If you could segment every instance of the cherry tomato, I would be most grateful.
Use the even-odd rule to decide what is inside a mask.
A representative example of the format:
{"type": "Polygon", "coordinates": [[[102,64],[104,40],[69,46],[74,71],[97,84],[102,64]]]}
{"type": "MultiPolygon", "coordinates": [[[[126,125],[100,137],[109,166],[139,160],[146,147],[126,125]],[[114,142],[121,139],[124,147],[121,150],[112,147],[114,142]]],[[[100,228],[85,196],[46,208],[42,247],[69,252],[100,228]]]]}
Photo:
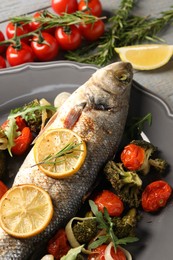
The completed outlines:
{"type": "Polygon", "coordinates": [[[29,147],[33,139],[33,137],[29,127],[24,127],[21,132],[21,133],[14,141],[15,145],[12,147],[11,152],[15,155],[21,155],[25,153],[29,147]]]}
{"type": "MultiPolygon", "coordinates": [[[[6,46],[4,45],[0,45],[0,54],[3,54],[5,51],[6,50],[6,46]]],[[[0,42],[4,41],[5,39],[5,37],[2,31],[0,31],[0,42]]]]}
{"type": "Polygon", "coordinates": [[[54,256],[56,260],[60,260],[61,257],[67,254],[67,253],[70,249],[70,246],[69,246],[65,231],[64,229],[60,229],[55,235],[48,243],[47,251],[54,256]]]}
{"type": "Polygon", "coordinates": [[[55,32],[55,36],[58,42],[62,49],[67,50],[74,50],[78,48],[81,45],[82,39],[79,29],[74,25],[66,27],[60,27],[56,28],[55,32]]]}
{"type": "MultiPolygon", "coordinates": [[[[34,31],[41,27],[41,23],[38,21],[33,21],[29,23],[30,29],[32,31],[34,31]]],[[[41,17],[42,13],[44,16],[44,17],[50,17],[49,14],[46,14],[44,15],[44,11],[39,11],[41,12],[36,12],[33,16],[33,18],[37,18],[41,17]]],[[[51,34],[54,34],[55,28],[50,28],[48,29],[47,29],[41,31],[47,32],[51,34]]],[[[43,25],[46,26],[46,24],[43,25]]]]}
{"type": "Polygon", "coordinates": [[[54,59],[58,54],[59,50],[58,43],[55,37],[54,37],[46,32],[42,32],[42,36],[44,40],[43,42],[39,43],[39,36],[35,36],[34,35],[33,40],[31,43],[31,47],[34,53],[38,60],[43,61],[50,61],[54,59]]]}
{"type": "Polygon", "coordinates": [[[171,195],[172,191],[172,189],[168,183],[162,180],[158,180],[153,182],[148,185],[147,185],[142,194],[142,206],[145,211],[150,212],[154,212],[165,206],[168,200],[171,195]]]}
{"type": "Polygon", "coordinates": [[[12,45],[8,46],[6,54],[7,61],[9,62],[10,66],[14,66],[22,64],[28,62],[33,62],[34,60],[34,54],[32,48],[28,45],[23,42],[21,42],[21,47],[20,49],[16,49],[15,46],[12,45]]]}
{"type": "Polygon", "coordinates": [[[0,58],[0,69],[5,68],[6,68],[6,64],[5,60],[1,55],[0,58]]]}
{"type": "Polygon", "coordinates": [[[102,6],[100,1],[98,0],[89,0],[87,5],[87,1],[85,0],[80,0],[78,4],[78,10],[81,11],[85,12],[86,13],[91,14],[98,17],[101,16],[102,12],[102,6]]]}
{"type": "MultiPolygon", "coordinates": [[[[30,26],[27,24],[21,24],[17,26],[16,31],[16,36],[20,36],[26,34],[30,32],[30,26]]],[[[10,39],[14,37],[15,33],[15,25],[11,22],[9,22],[6,27],[6,34],[8,39],[10,39]]],[[[21,41],[27,44],[29,43],[29,41],[30,37],[25,37],[27,38],[22,38],[21,41]]]]}
{"type": "Polygon", "coordinates": [[[119,197],[115,194],[112,192],[108,190],[103,190],[102,192],[98,194],[94,200],[95,204],[97,205],[99,210],[103,212],[104,207],[106,208],[110,216],[120,216],[122,213],[124,209],[124,207],[123,203],[119,197]]]}
{"type": "Polygon", "coordinates": [[[104,32],[105,26],[102,20],[99,20],[94,23],[92,24],[81,24],[80,27],[80,31],[82,35],[86,40],[90,41],[94,41],[101,37],[102,36],[104,32]]]}
{"type": "Polygon", "coordinates": [[[143,148],[134,144],[130,144],[126,146],[125,146],[121,154],[121,160],[126,168],[133,171],[134,170],[139,170],[142,165],[144,161],[145,157],[145,152],[143,148]]]}
{"type": "Polygon", "coordinates": [[[1,198],[4,194],[5,194],[8,189],[6,185],[0,180],[0,200],[1,198]]]}
{"type": "Polygon", "coordinates": [[[78,5],[77,0],[52,0],[51,3],[52,8],[57,14],[62,15],[64,13],[72,13],[77,11],[78,9],[78,5]]]}
{"type": "MultiPolygon", "coordinates": [[[[88,256],[88,260],[105,260],[105,252],[107,245],[104,244],[100,246],[93,250],[92,251],[96,253],[91,254],[88,256]]],[[[111,249],[111,253],[112,259],[117,260],[126,260],[126,257],[123,251],[118,247],[116,249],[116,253],[113,247],[111,249]]]]}

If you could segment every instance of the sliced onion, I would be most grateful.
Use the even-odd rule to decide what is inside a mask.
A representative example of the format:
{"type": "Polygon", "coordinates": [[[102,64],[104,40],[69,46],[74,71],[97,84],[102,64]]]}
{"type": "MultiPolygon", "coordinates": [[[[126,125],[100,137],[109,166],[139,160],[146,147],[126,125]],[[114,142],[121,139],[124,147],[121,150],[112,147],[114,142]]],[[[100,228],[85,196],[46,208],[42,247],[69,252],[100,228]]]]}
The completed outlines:
{"type": "MultiPolygon", "coordinates": [[[[106,248],[105,253],[105,260],[114,260],[111,255],[111,248],[113,247],[113,243],[111,241],[106,248]]],[[[120,246],[118,246],[124,253],[126,257],[127,260],[132,260],[132,257],[130,253],[125,249],[120,246]]]]}
{"type": "Polygon", "coordinates": [[[54,256],[50,254],[44,256],[40,259],[43,260],[54,260],[54,256]]]}
{"type": "Polygon", "coordinates": [[[67,92],[63,92],[59,94],[58,94],[54,100],[54,106],[58,108],[64,103],[71,94],[67,92]]]}

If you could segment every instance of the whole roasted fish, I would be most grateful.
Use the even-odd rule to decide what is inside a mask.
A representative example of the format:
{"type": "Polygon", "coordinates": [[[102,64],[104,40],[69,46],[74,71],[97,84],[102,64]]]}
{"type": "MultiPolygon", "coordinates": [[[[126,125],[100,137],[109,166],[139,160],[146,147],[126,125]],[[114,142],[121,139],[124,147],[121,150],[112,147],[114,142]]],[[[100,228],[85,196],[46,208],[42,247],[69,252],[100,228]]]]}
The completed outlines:
{"type": "Polygon", "coordinates": [[[83,165],[76,174],[66,179],[57,180],[49,177],[39,170],[37,166],[32,167],[35,163],[33,154],[33,150],[31,150],[18,172],[13,185],[32,183],[44,188],[50,195],[52,199],[54,207],[54,215],[52,220],[48,227],[40,234],[34,237],[27,239],[17,239],[10,236],[0,229],[0,259],[11,260],[29,259],[30,254],[34,251],[34,248],[50,238],[55,232],[71,218],[75,216],[81,205],[83,199],[94,183],[101,169],[108,160],[115,154],[121,139],[123,133],[129,106],[130,88],[132,80],[132,67],[129,63],[117,62],[100,69],[95,72],[88,81],[76,90],[64,103],[46,126],[45,130],[62,127],[71,129],[76,132],[83,138],[87,145],[87,156],[83,165]]]}

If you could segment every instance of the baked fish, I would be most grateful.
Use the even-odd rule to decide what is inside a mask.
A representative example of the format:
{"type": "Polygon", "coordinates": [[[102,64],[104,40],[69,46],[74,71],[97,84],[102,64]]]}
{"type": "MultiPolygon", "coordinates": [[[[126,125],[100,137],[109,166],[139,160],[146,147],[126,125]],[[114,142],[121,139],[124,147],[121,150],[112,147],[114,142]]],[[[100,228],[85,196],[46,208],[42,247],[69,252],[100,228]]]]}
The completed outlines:
{"type": "Polygon", "coordinates": [[[87,145],[87,155],[84,163],[78,172],[69,178],[63,179],[54,179],[47,176],[39,170],[37,166],[32,167],[35,163],[32,148],[27,156],[15,178],[13,185],[31,183],[39,186],[45,189],[50,195],[52,199],[54,207],[54,215],[48,227],[40,234],[28,239],[18,239],[10,236],[0,229],[0,259],[11,260],[15,260],[30,259],[31,254],[37,246],[40,246],[42,242],[49,240],[59,228],[66,223],[75,215],[81,206],[83,197],[87,194],[95,182],[100,171],[105,164],[115,153],[118,147],[124,130],[129,104],[130,91],[133,74],[131,64],[122,62],[117,62],[97,70],[88,81],[71,94],[58,110],[46,126],[45,130],[64,127],[71,129],[83,138],[87,145]]]}

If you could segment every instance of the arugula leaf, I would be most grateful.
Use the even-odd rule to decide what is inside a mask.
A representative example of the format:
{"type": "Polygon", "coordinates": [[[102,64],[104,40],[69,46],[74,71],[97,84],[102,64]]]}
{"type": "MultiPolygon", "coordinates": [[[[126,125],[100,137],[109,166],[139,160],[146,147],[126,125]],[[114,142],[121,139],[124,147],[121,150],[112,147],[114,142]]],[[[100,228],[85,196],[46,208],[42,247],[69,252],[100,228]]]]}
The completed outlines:
{"type": "Polygon", "coordinates": [[[80,253],[81,253],[82,249],[84,246],[85,245],[81,245],[81,246],[74,248],[70,249],[66,255],[60,258],[60,260],[76,260],[77,255],[80,253]]]}
{"type": "Polygon", "coordinates": [[[18,135],[17,130],[16,132],[17,128],[17,127],[15,119],[14,118],[10,120],[8,120],[8,123],[4,131],[4,132],[8,139],[8,143],[7,148],[10,155],[12,156],[11,149],[14,144],[14,140],[18,135]]]}
{"type": "Polygon", "coordinates": [[[142,131],[144,127],[144,124],[147,122],[150,127],[152,123],[152,115],[153,114],[149,113],[147,114],[143,117],[135,117],[131,119],[129,125],[128,122],[125,129],[125,133],[129,135],[131,139],[137,138],[135,137],[141,134],[139,133],[143,132],[142,131]]]}
{"type": "Polygon", "coordinates": [[[89,204],[93,213],[95,216],[98,223],[98,228],[104,229],[105,233],[99,236],[98,237],[96,240],[89,245],[89,249],[93,249],[96,248],[104,243],[106,243],[112,241],[115,249],[118,245],[122,244],[126,245],[125,244],[134,242],[138,241],[138,238],[136,237],[127,237],[119,239],[115,234],[113,230],[114,223],[113,223],[111,218],[106,208],[104,208],[104,212],[99,211],[97,206],[94,201],[90,200],[89,199],[89,204]]]}

